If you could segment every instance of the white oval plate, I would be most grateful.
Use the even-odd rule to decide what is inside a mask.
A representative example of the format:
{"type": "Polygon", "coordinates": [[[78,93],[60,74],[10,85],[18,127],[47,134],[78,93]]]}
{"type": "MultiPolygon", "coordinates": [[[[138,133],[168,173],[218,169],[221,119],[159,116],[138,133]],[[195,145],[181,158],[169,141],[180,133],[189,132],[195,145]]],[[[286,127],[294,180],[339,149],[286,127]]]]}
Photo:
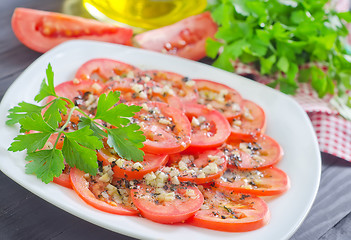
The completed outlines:
{"type": "Polygon", "coordinates": [[[204,64],[180,58],[120,45],[89,41],[70,41],[59,46],[42,55],[27,68],[9,88],[0,105],[0,129],[2,137],[0,148],[1,153],[0,168],[5,174],[30,191],[49,202],[72,214],[92,223],[119,233],[139,238],[150,239],[241,239],[287,239],[295,232],[306,216],[311,207],[316,195],[320,180],[321,162],[319,149],[314,131],[307,115],[293,99],[277,91],[242,77],[204,64]],[[38,93],[41,81],[45,76],[45,70],[50,61],[55,75],[55,84],[70,80],[74,77],[75,72],[83,63],[93,58],[111,58],[135,65],[143,69],[153,69],[173,71],[194,78],[203,78],[223,83],[239,91],[243,97],[251,100],[262,106],[267,116],[267,134],[277,140],[285,150],[285,156],[277,166],[282,169],[289,175],[291,182],[291,189],[283,195],[268,202],[271,213],[271,221],[267,226],[254,231],[242,233],[231,233],[209,230],[191,226],[186,224],[168,225],[158,224],[139,217],[120,216],[102,212],[91,207],[81,200],[73,191],[52,183],[44,184],[34,176],[25,174],[25,153],[13,153],[6,151],[14,137],[18,134],[18,127],[9,127],[5,125],[8,109],[16,105],[21,101],[33,102],[34,96],[38,93]]]}

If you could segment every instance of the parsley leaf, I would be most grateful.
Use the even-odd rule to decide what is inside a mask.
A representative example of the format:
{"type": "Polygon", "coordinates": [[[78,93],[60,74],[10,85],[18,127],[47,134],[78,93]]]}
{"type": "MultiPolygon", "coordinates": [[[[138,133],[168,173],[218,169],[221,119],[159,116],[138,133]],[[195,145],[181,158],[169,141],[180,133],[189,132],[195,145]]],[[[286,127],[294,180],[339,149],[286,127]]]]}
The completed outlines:
{"type": "Polygon", "coordinates": [[[108,138],[107,142],[110,147],[113,147],[120,156],[128,160],[139,161],[143,161],[144,152],[139,149],[143,147],[143,141],[145,141],[145,137],[142,131],[137,131],[141,128],[136,124],[132,124],[128,126],[123,128],[116,128],[107,130],[108,134],[108,138]]]}
{"type": "Polygon", "coordinates": [[[30,103],[24,102],[22,102],[17,105],[9,110],[10,114],[7,116],[8,120],[6,122],[7,125],[13,125],[19,122],[19,120],[25,117],[30,113],[35,113],[40,114],[43,108],[42,106],[38,106],[30,103]]]}
{"type": "Polygon", "coordinates": [[[119,100],[120,93],[118,92],[110,92],[106,95],[107,94],[102,94],[99,98],[97,110],[96,115],[94,119],[100,119],[109,123],[115,126],[120,127],[123,125],[127,125],[130,121],[126,118],[134,116],[135,112],[141,111],[141,107],[133,105],[129,106],[122,103],[121,104],[117,104],[119,100]]]}
{"type": "Polygon", "coordinates": [[[19,135],[13,139],[16,141],[12,142],[12,143],[8,150],[13,152],[20,151],[27,149],[28,152],[33,152],[44,147],[45,144],[48,140],[51,135],[51,133],[33,133],[29,134],[19,135]]]}
{"type": "MultiPolygon", "coordinates": [[[[327,94],[344,95],[347,90],[351,90],[351,59],[344,39],[349,33],[344,23],[351,22],[351,12],[339,13],[327,6],[328,0],[315,1],[311,0],[298,1],[294,0],[273,0],[269,1],[263,0],[218,0],[208,6],[214,20],[219,26],[215,36],[217,40],[206,40],[206,51],[208,56],[214,59],[213,65],[228,71],[233,71],[232,62],[238,60],[244,63],[251,63],[260,73],[272,76],[274,81],[268,86],[278,86],[284,93],[294,94],[298,88],[297,81],[310,83],[313,88],[321,98],[327,94]],[[314,62],[322,63],[328,67],[328,71],[322,71],[314,66],[314,62]],[[309,68],[298,68],[307,63],[311,63],[309,68]],[[274,79],[277,75],[281,77],[274,79]]],[[[349,107],[345,101],[337,101],[345,107],[349,107]]]]}
{"type": "Polygon", "coordinates": [[[54,177],[60,176],[65,166],[63,162],[64,159],[61,150],[55,149],[49,150],[42,150],[34,152],[28,153],[26,159],[26,160],[30,162],[26,164],[26,174],[34,174],[45,183],[48,183],[52,181],[54,177]]]}
{"type": "Polygon", "coordinates": [[[30,174],[34,174],[45,183],[52,181],[54,177],[60,176],[65,166],[64,160],[71,167],[76,167],[81,170],[92,175],[97,173],[98,165],[96,151],[104,147],[104,138],[107,138],[107,143],[116,150],[120,156],[129,160],[139,161],[143,161],[144,152],[140,150],[143,146],[145,139],[143,132],[139,131],[140,127],[135,124],[130,124],[130,117],[133,117],[136,112],[140,111],[141,107],[132,105],[118,104],[120,92],[111,92],[101,95],[98,102],[96,115],[94,119],[80,109],[68,98],[57,96],[54,87],[54,76],[50,63],[46,71],[47,81],[44,79],[41,85],[40,92],[35,97],[35,101],[40,102],[46,97],[53,96],[52,100],[44,106],[40,106],[30,103],[22,102],[10,110],[6,124],[9,125],[20,124],[20,132],[26,134],[21,134],[15,137],[8,150],[14,152],[27,150],[27,156],[26,173],[30,174]],[[79,118],[78,129],[70,128],[68,132],[66,127],[73,125],[72,118],[78,112],[85,117],[79,118]],[[62,149],[56,149],[58,141],[63,135],[64,138],[62,149]],[[49,147],[48,140],[53,144],[52,149],[47,149],[49,147]],[[66,115],[63,122],[62,114],[66,115]],[[102,125],[100,121],[95,120],[101,120],[105,122],[102,125]]]}
{"type": "Polygon", "coordinates": [[[33,114],[27,116],[19,120],[19,122],[21,125],[21,132],[29,131],[31,130],[43,132],[48,133],[54,133],[55,131],[44,119],[42,115],[37,113],[33,113],[33,114]]]}
{"type": "Polygon", "coordinates": [[[93,135],[93,131],[87,126],[83,128],[73,132],[69,132],[65,133],[65,139],[63,145],[62,151],[66,161],[71,167],[76,167],[83,171],[92,175],[96,175],[98,166],[97,162],[97,158],[95,150],[103,147],[103,143],[97,137],[93,135]]]}
{"type": "Polygon", "coordinates": [[[87,126],[93,131],[93,135],[100,139],[100,140],[104,138],[105,137],[107,137],[107,133],[102,130],[92,119],[84,117],[82,117],[81,119],[80,117],[80,122],[78,124],[79,129],[83,128],[87,126]]]}
{"type": "Polygon", "coordinates": [[[57,128],[58,127],[58,123],[62,120],[61,113],[65,114],[67,113],[67,109],[66,106],[67,102],[64,100],[57,98],[55,99],[54,99],[50,105],[46,110],[43,116],[44,116],[44,120],[53,128],[57,128]]]}
{"type": "Polygon", "coordinates": [[[40,92],[35,96],[34,100],[38,102],[42,101],[45,97],[52,96],[57,97],[54,87],[54,73],[53,73],[51,65],[49,64],[47,69],[46,71],[47,81],[46,83],[46,79],[43,79],[40,89],[40,92]]]}

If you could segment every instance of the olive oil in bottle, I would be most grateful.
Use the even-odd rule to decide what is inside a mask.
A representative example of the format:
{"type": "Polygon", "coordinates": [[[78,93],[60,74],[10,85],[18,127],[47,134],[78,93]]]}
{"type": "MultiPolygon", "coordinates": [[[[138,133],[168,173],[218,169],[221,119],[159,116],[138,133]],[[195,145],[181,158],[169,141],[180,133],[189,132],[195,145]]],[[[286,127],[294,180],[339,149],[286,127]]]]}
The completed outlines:
{"type": "Polygon", "coordinates": [[[87,11],[94,17],[103,21],[114,20],[118,22],[135,28],[141,30],[148,30],[164,26],[169,25],[189,16],[201,13],[205,8],[208,0],[83,0],[83,4],[87,11]]]}

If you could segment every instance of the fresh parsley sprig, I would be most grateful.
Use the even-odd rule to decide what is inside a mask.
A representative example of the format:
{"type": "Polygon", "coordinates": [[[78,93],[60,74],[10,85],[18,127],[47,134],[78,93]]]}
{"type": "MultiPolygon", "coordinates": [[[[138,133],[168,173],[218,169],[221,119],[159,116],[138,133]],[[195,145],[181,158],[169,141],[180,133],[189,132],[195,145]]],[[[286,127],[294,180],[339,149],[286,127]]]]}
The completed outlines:
{"type": "Polygon", "coordinates": [[[39,92],[34,99],[38,104],[47,97],[54,97],[51,101],[42,106],[25,102],[21,102],[16,106],[10,109],[6,124],[11,125],[20,124],[20,132],[23,133],[14,138],[14,140],[8,150],[14,152],[27,150],[26,163],[26,173],[30,174],[34,174],[44,182],[47,183],[60,175],[65,167],[64,161],[71,167],[75,167],[92,175],[96,174],[98,168],[96,150],[103,148],[103,139],[107,137],[107,144],[117,152],[122,158],[135,161],[143,161],[144,154],[141,150],[145,137],[137,124],[131,124],[129,118],[134,116],[135,113],[141,110],[141,107],[132,105],[118,104],[120,93],[111,91],[107,94],[103,94],[99,97],[96,115],[92,118],[76,106],[70,99],[58,96],[55,91],[54,84],[54,74],[49,63],[46,73],[46,79],[43,80],[39,92]],[[64,131],[70,122],[72,116],[76,111],[83,115],[78,125],[78,130],[73,131],[64,131]],[[62,149],[56,149],[59,139],[64,136],[62,149]],[[50,138],[54,140],[49,141],[54,143],[51,149],[44,148],[50,138]],[[60,127],[62,120],[62,114],[68,114],[66,122],[60,127]],[[102,120],[111,126],[107,127],[96,120],[102,120]]]}
{"type": "MultiPolygon", "coordinates": [[[[344,23],[351,21],[351,12],[338,13],[326,5],[330,0],[234,0],[218,0],[208,8],[212,12],[212,16],[219,26],[218,31],[215,36],[217,40],[208,39],[206,48],[207,55],[215,60],[212,65],[230,71],[234,71],[232,61],[239,60],[244,63],[252,63],[262,75],[278,76],[269,86],[278,87],[283,93],[294,94],[298,86],[298,82],[308,82],[317,92],[320,97],[330,94],[338,94],[338,104],[351,109],[351,97],[346,94],[347,90],[351,90],[351,57],[347,51],[345,41],[348,31],[344,23]],[[328,67],[328,71],[323,71],[314,64],[321,63],[328,67]],[[308,62],[310,67],[302,69],[298,68],[308,62]]],[[[351,114],[343,114],[344,117],[351,119],[351,114]]]]}

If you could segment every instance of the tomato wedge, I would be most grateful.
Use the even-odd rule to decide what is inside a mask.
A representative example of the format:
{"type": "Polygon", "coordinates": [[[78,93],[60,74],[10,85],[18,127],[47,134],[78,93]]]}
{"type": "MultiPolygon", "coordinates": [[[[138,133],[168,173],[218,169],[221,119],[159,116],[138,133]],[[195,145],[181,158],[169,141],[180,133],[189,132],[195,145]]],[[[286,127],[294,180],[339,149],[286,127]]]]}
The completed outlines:
{"type": "Polygon", "coordinates": [[[226,142],[221,148],[221,149],[228,158],[228,168],[251,169],[256,169],[271,166],[278,163],[282,158],[284,154],[283,150],[279,144],[272,138],[266,135],[264,135],[256,140],[249,141],[245,141],[237,139],[229,138],[226,142]]]}
{"type": "Polygon", "coordinates": [[[139,124],[146,138],[142,150],[149,153],[158,154],[170,154],[180,152],[187,148],[190,144],[191,128],[189,120],[181,110],[168,106],[168,104],[159,102],[150,102],[143,104],[143,108],[140,112],[136,113],[132,120],[135,123],[139,124]]]}
{"type": "Polygon", "coordinates": [[[199,79],[194,79],[197,87],[199,96],[197,102],[203,105],[209,105],[215,109],[223,114],[228,120],[232,120],[232,119],[241,115],[242,111],[242,102],[243,100],[239,92],[225,85],[215,82],[209,80],[199,79]]]}
{"type": "Polygon", "coordinates": [[[227,120],[221,113],[216,110],[208,108],[202,105],[196,104],[185,104],[185,113],[191,123],[192,131],[191,142],[190,146],[187,150],[194,152],[215,148],[219,146],[226,141],[230,134],[230,126],[227,120]]]}
{"type": "Polygon", "coordinates": [[[194,215],[197,210],[199,210],[203,202],[203,196],[197,187],[186,185],[170,186],[167,191],[161,190],[165,188],[157,188],[142,184],[135,189],[130,190],[133,202],[140,212],[142,216],[158,223],[170,224],[183,222],[190,217],[194,215]]]}
{"type": "Polygon", "coordinates": [[[119,79],[119,77],[128,77],[130,78],[138,75],[141,70],[134,66],[123,62],[111,59],[101,58],[96,58],[98,59],[93,59],[86,62],[78,69],[75,75],[75,78],[86,80],[93,80],[97,81],[104,82],[111,80],[119,79]]]}
{"type": "Polygon", "coordinates": [[[190,102],[188,103],[194,102],[197,100],[198,96],[197,90],[195,82],[188,78],[176,73],[166,71],[148,70],[143,73],[143,75],[148,76],[154,81],[160,83],[165,86],[169,86],[180,98],[183,102],[190,102]]]}
{"type": "Polygon", "coordinates": [[[217,187],[226,189],[230,191],[259,195],[260,196],[268,196],[277,195],[286,192],[290,186],[288,177],[285,172],[277,168],[273,167],[260,170],[245,170],[247,171],[233,169],[229,169],[223,174],[221,178],[216,180],[215,183],[217,187]]]}
{"type": "Polygon", "coordinates": [[[227,163],[224,154],[219,150],[210,150],[197,154],[191,154],[181,153],[170,155],[169,164],[170,167],[174,167],[178,169],[180,173],[178,177],[179,181],[185,182],[186,181],[193,182],[199,184],[207,183],[213,180],[219,178],[223,174],[226,169],[227,163]]]}
{"type": "Polygon", "coordinates": [[[236,118],[232,119],[231,124],[231,137],[246,140],[250,140],[254,139],[265,133],[266,127],[266,119],[264,110],[260,106],[253,102],[248,100],[243,100],[242,104],[243,112],[240,117],[241,118],[236,119],[236,118]]]}
{"type": "Polygon", "coordinates": [[[94,20],[57,13],[24,8],[16,8],[12,17],[12,28],[18,40],[28,47],[36,51],[43,53],[63,42],[74,39],[84,39],[108,42],[129,45],[131,45],[131,40],[133,32],[129,29],[99,22],[94,20]]]}
{"type": "Polygon", "coordinates": [[[231,191],[221,191],[215,188],[208,187],[204,187],[202,191],[204,198],[204,204],[198,212],[191,218],[187,222],[192,225],[196,226],[220,231],[233,232],[242,232],[254,230],[264,226],[268,223],[270,216],[269,210],[267,204],[261,199],[257,197],[233,192],[231,191]]]}
{"type": "MultiPolygon", "coordinates": [[[[109,191],[114,192],[115,188],[110,184],[104,181],[99,180],[97,177],[89,181],[84,177],[85,173],[73,167],[70,172],[70,178],[73,188],[78,195],[87,203],[92,206],[102,211],[122,215],[137,215],[138,211],[132,207],[131,203],[126,203],[125,201],[121,203],[111,199],[109,195],[105,198],[106,192],[109,191]],[[101,194],[104,192],[105,194],[101,194]]],[[[129,189],[127,189],[120,187],[122,189],[116,188],[117,189],[115,194],[121,198],[119,194],[123,188],[123,192],[129,192],[129,189]]],[[[130,198],[127,194],[126,199],[130,198]]]]}
{"type": "Polygon", "coordinates": [[[124,178],[129,180],[138,179],[142,179],[144,175],[150,172],[157,170],[166,164],[168,160],[168,155],[158,155],[150,154],[146,153],[142,162],[137,162],[130,161],[123,159],[121,159],[118,155],[110,153],[109,149],[102,149],[98,151],[97,156],[99,161],[103,161],[104,165],[111,165],[114,172],[114,177],[120,178],[124,178]]]}
{"type": "Polygon", "coordinates": [[[164,27],[139,34],[134,37],[134,43],[142,48],[174,55],[194,60],[198,60],[206,56],[205,43],[207,38],[214,38],[214,36],[217,31],[217,24],[213,21],[209,12],[206,12],[201,14],[189,17],[174,24],[164,27]]]}

